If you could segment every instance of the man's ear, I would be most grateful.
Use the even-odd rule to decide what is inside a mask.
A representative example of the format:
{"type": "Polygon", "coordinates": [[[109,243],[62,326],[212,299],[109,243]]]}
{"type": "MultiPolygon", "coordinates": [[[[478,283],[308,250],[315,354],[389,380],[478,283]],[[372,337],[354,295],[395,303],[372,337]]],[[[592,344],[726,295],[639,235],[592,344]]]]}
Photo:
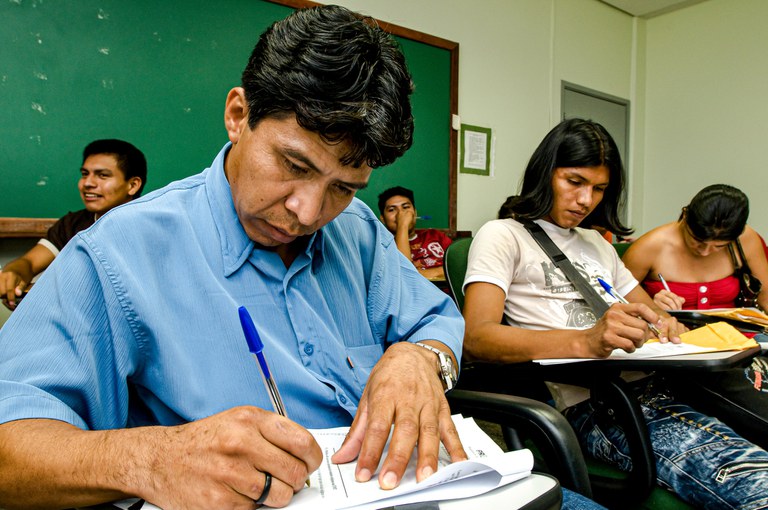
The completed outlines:
{"type": "Polygon", "coordinates": [[[238,142],[242,132],[248,125],[248,107],[243,87],[235,87],[229,91],[226,101],[224,120],[229,139],[234,145],[238,142]]]}
{"type": "Polygon", "coordinates": [[[137,194],[141,187],[142,183],[142,179],[139,177],[133,177],[128,180],[129,187],[128,192],[129,197],[133,198],[137,194]]]}

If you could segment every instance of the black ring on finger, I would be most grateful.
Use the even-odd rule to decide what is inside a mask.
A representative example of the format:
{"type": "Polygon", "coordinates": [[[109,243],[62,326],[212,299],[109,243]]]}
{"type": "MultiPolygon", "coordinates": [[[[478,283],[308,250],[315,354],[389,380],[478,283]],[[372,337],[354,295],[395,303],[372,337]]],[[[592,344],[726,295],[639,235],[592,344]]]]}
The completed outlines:
{"type": "Polygon", "coordinates": [[[272,475],[266,472],[264,472],[265,480],[261,495],[259,497],[255,502],[256,504],[263,505],[268,497],[271,487],[272,479],[272,475]]]}

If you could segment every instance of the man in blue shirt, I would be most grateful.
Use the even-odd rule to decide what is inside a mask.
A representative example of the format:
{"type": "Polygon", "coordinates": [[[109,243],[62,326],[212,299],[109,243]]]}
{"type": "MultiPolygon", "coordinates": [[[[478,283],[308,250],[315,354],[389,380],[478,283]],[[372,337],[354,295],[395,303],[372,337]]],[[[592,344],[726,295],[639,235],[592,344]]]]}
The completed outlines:
{"type": "Polygon", "coordinates": [[[396,487],[418,442],[417,479],[434,472],[441,440],[454,460],[465,458],[443,391],[454,381],[441,370],[458,365],[464,324],[452,301],[415,271],[373,212],[353,196],[367,184],[373,168],[391,163],[410,147],[413,126],[409,98],[412,87],[402,54],[388,34],[343,8],[330,6],[299,11],[271,27],[260,37],[238,87],[228,92],[224,121],[229,140],[208,169],[110,212],[67,245],[0,333],[0,508],[74,507],[136,495],[167,510],[285,506],[322,459],[320,448],[305,428],[352,425],[345,444],[331,459],[339,464],[357,459],[356,477],[363,482],[376,475],[382,489],[396,487]],[[237,309],[244,305],[254,319],[290,419],[275,414],[240,328],[237,309]],[[393,427],[388,454],[382,459],[382,450],[393,427]]]}

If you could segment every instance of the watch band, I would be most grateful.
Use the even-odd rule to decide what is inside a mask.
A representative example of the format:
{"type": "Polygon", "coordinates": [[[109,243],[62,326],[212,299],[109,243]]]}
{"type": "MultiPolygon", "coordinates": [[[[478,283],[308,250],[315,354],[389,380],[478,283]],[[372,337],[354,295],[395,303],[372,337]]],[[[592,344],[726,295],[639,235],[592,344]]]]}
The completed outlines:
{"type": "Polygon", "coordinates": [[[420,342],[416,342],[415,345],[425,348],[437,354],[438,358],[438,368],[439,374],[446,392],[454,388],[457,382],[457,371],[455,366],[451,357],[441,350],[432,346],[420,342]]]}

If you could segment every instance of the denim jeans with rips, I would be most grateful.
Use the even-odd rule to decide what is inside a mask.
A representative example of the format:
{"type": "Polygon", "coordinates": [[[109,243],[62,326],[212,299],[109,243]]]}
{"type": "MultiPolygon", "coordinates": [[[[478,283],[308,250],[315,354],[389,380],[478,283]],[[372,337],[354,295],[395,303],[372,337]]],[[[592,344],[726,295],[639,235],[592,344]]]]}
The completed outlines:
{"type": "MultiPolygon", "coordinates": [[[[674,492],[686,502],[700,508],[752,510],[768,508],[768,452],[742,438],[721,421],[698,412],[678,402],[665,390],[659,390],[650,383],[638,399],[647,424],[656,462],[658,483],[674,492]]],[[[594,409],[588,400],[564,410],[564,414],[574,428],[584,449],[590,455],[625,470],[632,469],[624,435],[620,428],[603,419],[594,409]]]]}

